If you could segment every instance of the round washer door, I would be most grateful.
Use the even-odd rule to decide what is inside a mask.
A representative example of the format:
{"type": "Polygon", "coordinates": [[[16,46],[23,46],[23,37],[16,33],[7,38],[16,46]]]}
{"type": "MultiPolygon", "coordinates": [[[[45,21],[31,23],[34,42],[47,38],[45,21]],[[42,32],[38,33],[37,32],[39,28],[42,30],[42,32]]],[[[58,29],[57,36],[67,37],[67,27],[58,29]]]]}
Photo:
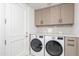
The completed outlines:
{"type": "Polygon", "coordinates": [[[32,40],[30,44],[31,44],[31,48],[36,52],[40,52],[42,49],[42,42],[38,39],[36,38],[32,40]]]}
{"type": "Polygon", "coordinates": [[[62,46],[59,42],[52,40],[51,40],[47,42],[46,46],[46,50],[49,55],[54,56],[60,56],[62,54],[63,50],[62,46]]]}

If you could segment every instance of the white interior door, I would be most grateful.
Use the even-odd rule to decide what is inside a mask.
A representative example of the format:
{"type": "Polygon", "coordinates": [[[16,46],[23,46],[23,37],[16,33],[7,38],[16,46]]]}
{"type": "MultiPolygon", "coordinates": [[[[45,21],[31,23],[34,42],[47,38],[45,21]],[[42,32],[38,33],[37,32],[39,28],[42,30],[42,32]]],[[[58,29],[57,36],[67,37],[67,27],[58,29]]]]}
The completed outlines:
{"type": "MultiPolygon", "coordinates": [[[[6,21],[7,19],[6,24],[6,55],[10,55],[14,56],[21,55],[26,55],[27,51],[26,53],[26,34],[25,23],[26,17],[25,12],[26,14],[26,9],[20,4],[6,4],[6,21]]],[[[1,7],[0,6],[0,8],[1,8],[1,7]]]]}
{"type": "Polygon", "coordinates": [[[0,3],[0,56],[4,56],[5,54],[5,46],[4,42],[5,36],[4,38],[5,34],[4,36],[5,32],[5,21],[4,23],[5,17],[5,11],[4,13],[5,8],[4,10],[5,7],[3,3],[0,3]]]}

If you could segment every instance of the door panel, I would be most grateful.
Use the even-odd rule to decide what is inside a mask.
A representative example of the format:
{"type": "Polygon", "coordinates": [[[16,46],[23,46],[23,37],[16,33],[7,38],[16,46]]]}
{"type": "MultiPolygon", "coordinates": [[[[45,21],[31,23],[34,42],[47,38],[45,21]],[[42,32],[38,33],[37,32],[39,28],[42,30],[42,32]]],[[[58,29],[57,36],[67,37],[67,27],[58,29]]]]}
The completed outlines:
{"type": "Polygon", "coordinates": [[[5,11],[4,13],[5,9],[5,4],[4,3],[0,3],[0,56],[4,56],[5,54],[5,46],[4,42],[5,36],[5,21],[4,23],[5,17],[5,11]]]}
{"type": "Polygon", "coordinates": [[[18,4],[6,4],[6,17],[7,21],[6,26],[6,39],[7,43],[6,48],[6,55],[10,55],[14,56],[19,55],[26,55],[26,43],[25,30],[25,20],[26,14],[25,16],[26,11],[25,13],[25,8],[23,7],[18,4]]]}

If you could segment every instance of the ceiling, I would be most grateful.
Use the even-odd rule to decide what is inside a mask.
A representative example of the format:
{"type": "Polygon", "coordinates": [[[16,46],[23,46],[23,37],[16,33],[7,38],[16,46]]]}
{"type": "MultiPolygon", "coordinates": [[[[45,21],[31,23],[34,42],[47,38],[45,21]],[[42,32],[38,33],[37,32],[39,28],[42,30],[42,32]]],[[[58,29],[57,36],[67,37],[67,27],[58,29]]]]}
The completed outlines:
{"type": "Polygon", "coordinates": [[[47,7],[57,5],[61,3],[28,3],[26,4],[35,9],[39,9],[47,7]]]}

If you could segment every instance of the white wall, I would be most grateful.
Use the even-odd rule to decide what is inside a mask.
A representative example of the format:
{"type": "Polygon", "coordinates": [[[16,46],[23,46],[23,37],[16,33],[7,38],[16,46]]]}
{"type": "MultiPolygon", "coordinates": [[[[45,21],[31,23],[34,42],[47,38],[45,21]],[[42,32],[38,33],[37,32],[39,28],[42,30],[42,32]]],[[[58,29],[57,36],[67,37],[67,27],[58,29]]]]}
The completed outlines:
{"type": "Polygon", "coordinates": [[[67,34],[71,34],[73,32],[71,31],[72,27],[70,26],[58,26],[46,27],[36,27],[34,21],[35,23],[35,18],[33,17],[35,17],[34,13],[34,9],[30,7],[28,9],[28,16],[27,20],[28,18],[27,22],[28,20],[27,25],[28,29],[27,32],[32,33],[36,34],[35,33],[41,34],[42,32],[43,34],[50,33],[57,33],[61,32],[67,34]],[[48,31],[51,30],[51,32],[48,31]]]}
{"type": "Polygon", "coordinates": [[[47,34],[51,34],[49,33],[53,34],[57,34],[62,33],[66,35],[70,35],[74,34],[78,36],[79,36],[79,3],[77,3],[75,4],[74,13],[74,25],[69,25],[57,26],[44,27],[38,27],[37,29],[37,33],[41,34],[39,33],[47,34]]]}
{"type": "Polygon", "coordinates": [[[30,20],[28,20],[29,26],[28,24],[29,28],[29,33],[32,33],[30,34],[35,33],[36,33],[37,29],[35,26],[34,19],[35,21],[34,16],[35,18],[34,13],[34,9],[30,7],[29,8],[29,15],[28,13],[29,17],[28,19],[30,20]]]}
{"type": "Polygon", "coordinates": [[[27,24],[28,30],[26,31],[30,33],[28,34],[33,34],[31,33],[36,34],[34,33],[41,34],[45,34],[50,33],[48,34],[53,33],[51,34],[55,33],[53,34],[59,34],[57,33],[62,32],[64,34],[73,34],[72,31],[73,33],[72,28],[72,26],[71,25],[67,26],[69,25],[57,26],[44,27],[36,27],[34,21],[35,23],[35,20],[34,9],[30,7],[28,7],[28,11],[27,14],[28,12],[27,17],[28,15],[27,22],[28,20],[27,24]]]}
{"type": "Polygon", "coordinates": [[[79,36],[79,3],[76,3],[75,6],[75,10],[74,17],[74,21],[73,30],[74,34],[79,36]]]}
{"type": "Polygon", "coordinates": [[[34,13],[34,9],[30,7],[29,7],[28,11],[29,9],[28,16],[28,22],[29,26],[28,24],[29,30],[28,28],[29,33],[35,33],[42,34],[40,33],[45,34],[57,34],[61,32],[61,33],[69,35],[76,34],[74,35],[79,35],[79,3],[76,3],[75,5],[74,18],[74,25],[66,25],[60,26],[56,26],[42,27],[36,27],[34,23],[34,16],[35,18],[34,13]]]}
{"type": "Polygon", "coordinates": [[[38,27],[38,29],[37,33],[38,33],[41,34],[39,33],[46,34],[57,34],[61,33],[66,35],[73,34],[72,31],[72,25],[65,25],[61,26],[57,26],[45,27],[38,27]]]}

